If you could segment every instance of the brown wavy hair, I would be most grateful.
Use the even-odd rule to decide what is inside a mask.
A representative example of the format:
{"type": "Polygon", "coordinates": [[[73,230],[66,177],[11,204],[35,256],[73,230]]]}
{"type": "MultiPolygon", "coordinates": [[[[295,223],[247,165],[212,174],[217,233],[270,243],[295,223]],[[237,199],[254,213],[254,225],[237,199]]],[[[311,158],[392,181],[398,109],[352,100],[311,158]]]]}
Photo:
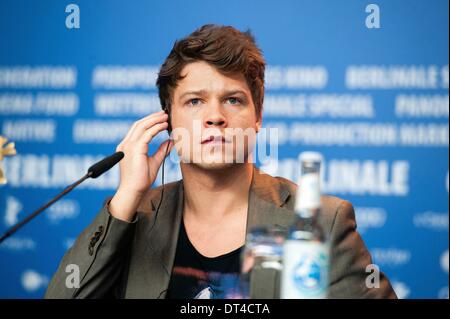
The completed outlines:
{"type": "Polygon", "coordinates": [[[180,74],[185,65],[192,62],[199,61],[203,61],[208,63],[215,67],[220,72],[224,74],[229,74],[238,72],[243,74],[251,91],[253,101],[255,105],[257,117],[261,116],[264,97],[264,82],[265,62],[261,51],[256,44],[254,37],[250,31],[242,32],[230,26],[221,26],[209,24],[201,27],[185,38],[175,42],[171,51],[161,67],[158,76],[156,84],[159,91],[159,96],[162,108],[166,108],[170,112],[171,108],[173,93],[179,81],[183,78],[180,74]]]}

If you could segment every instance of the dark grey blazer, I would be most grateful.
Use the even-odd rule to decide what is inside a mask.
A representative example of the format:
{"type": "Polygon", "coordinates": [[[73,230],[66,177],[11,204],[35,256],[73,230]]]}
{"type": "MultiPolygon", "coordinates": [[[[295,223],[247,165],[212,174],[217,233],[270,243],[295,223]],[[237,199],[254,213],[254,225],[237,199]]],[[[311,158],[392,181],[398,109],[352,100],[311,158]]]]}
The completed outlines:
{"type": "MultiPolygon", "coordinates": [[[[164,197],[154,229],[150,232],[156,208],[159,203],[161,188],[150,189],[139,206],[136,220],[132,223],[121,221],[111,216],[107,208],[108,199],[91,225],[84,230],[62,260],[46,291],[45,298],[165,298],[173,265],[183,207],[183,182],[179,181],[165,185],[164,197]],[[68,264],[75,264],[79,266],[81,279],[79,288],[66,288],[66,279],[69,274],[65,271],[68,264]]],[[[328,233],[331,246],[331,256],[329,298],[397,298],[387,278],[381,273],[379,288],[367,288],[365,283],[367,277],[366,266],[372,263],[371,257],[356,229],[354,210],[350,203],[335,197],[322,196],[323,209],[319,222],[328,233]]],[[[288,228],[294,217],[294,204],[297,185],[283,178],[270,176],[255,168],[249,196],[247,231],[255,226],[273,225],[288,228]]],[[[251,290],[255,298],[277,298],[279,293],[278,286],[279,278],[269,273],[258,273],[253,277],[251,290]]]]}

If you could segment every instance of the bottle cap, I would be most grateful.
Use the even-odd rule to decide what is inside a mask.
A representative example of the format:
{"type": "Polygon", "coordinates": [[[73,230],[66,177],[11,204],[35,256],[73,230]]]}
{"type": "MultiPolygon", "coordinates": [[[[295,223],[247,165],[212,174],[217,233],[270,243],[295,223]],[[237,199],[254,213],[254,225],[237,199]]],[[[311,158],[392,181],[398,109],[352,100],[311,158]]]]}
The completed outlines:
{"type": "Polygon", "coordinates": [[[305,152],[300,153],[299,158],[300,163],[305,162],[323,162],[323,158],[322,154],[318,152],[307,151],[305,152]]]}

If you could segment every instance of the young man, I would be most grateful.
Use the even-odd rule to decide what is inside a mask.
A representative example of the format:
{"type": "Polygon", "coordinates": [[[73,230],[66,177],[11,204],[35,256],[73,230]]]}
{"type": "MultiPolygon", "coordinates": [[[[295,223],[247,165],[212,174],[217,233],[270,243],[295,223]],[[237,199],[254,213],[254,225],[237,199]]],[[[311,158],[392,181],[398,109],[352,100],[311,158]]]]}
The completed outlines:
{"type": "MultiPolygon", "coordinates": [[[[275,225],[288,228],[294,217],[293,207],[297,185],[285,179],[272,177],[253,167],[251,150],[255,140],[251,136],[244,139],[245,143],[237,143],[243,130],[258,132],[261,127],[264,90],[265,61],[252,36],[230,27],[206,25],[176,43],[161,68],[157,82],[163,111],[147,116],[134,124],[117,148],[126,155],[120,163],[121,179],[117,192],[105,205],[91,225],[87,227],[64,257],[46,292],[46,298],[195,298],[222,297],[227,276],[240,272],[240,252],[246,241],[246,234],[255,226],[275,225]],[[183,180],[150,190],[166,154],[175,145],[181,162],[183,180]],[[174,141],[165,141],[152,156],[148,156],[148,145],[155,135],[169,128],[170,123],[174,141]],[[81,281],[78,288],[66,287],[66,266],[70,264],[79,265],[81,281]]],[[[381,273],[379,288],[366,288],[366,266],[373,262],[357,231],[353,208],[350,203],[334,197],[323,196],[323,209],[320,223],[328,234],[331,245],[331,256],[329,298],[395,298],[395,294],[386,277],[381,273]]],[[[277,278],[262,277],[252,281],[253,296],[257,298],[278,298],[277,278]]]]}

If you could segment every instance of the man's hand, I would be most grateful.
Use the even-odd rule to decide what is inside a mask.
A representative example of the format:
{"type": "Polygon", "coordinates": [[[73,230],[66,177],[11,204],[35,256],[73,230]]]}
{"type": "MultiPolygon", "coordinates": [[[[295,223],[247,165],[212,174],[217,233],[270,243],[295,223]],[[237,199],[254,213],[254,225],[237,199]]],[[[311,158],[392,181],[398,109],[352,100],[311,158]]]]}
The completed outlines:
{"type": "Polygon", "coordinates": [[[168,115],[163,111],[154,113],[135,122],[130,129],[125,137],[118,146],[116,150],[124,152],[124,157],[120,163],[120,183],[116,193],[109,203],[109,212],[116,218],[129,222],[133,220],[140,201],[145,193],[155,181],[158,171],[164,159],[168,143],[170,143],[169,148],[169,153],[173,146],[173,142],[166,141],[160,145],[158,149],[152,156],[148,156],[149,144],[153,138],[160,132],[166,130],[168,126],[168,115]]]}

